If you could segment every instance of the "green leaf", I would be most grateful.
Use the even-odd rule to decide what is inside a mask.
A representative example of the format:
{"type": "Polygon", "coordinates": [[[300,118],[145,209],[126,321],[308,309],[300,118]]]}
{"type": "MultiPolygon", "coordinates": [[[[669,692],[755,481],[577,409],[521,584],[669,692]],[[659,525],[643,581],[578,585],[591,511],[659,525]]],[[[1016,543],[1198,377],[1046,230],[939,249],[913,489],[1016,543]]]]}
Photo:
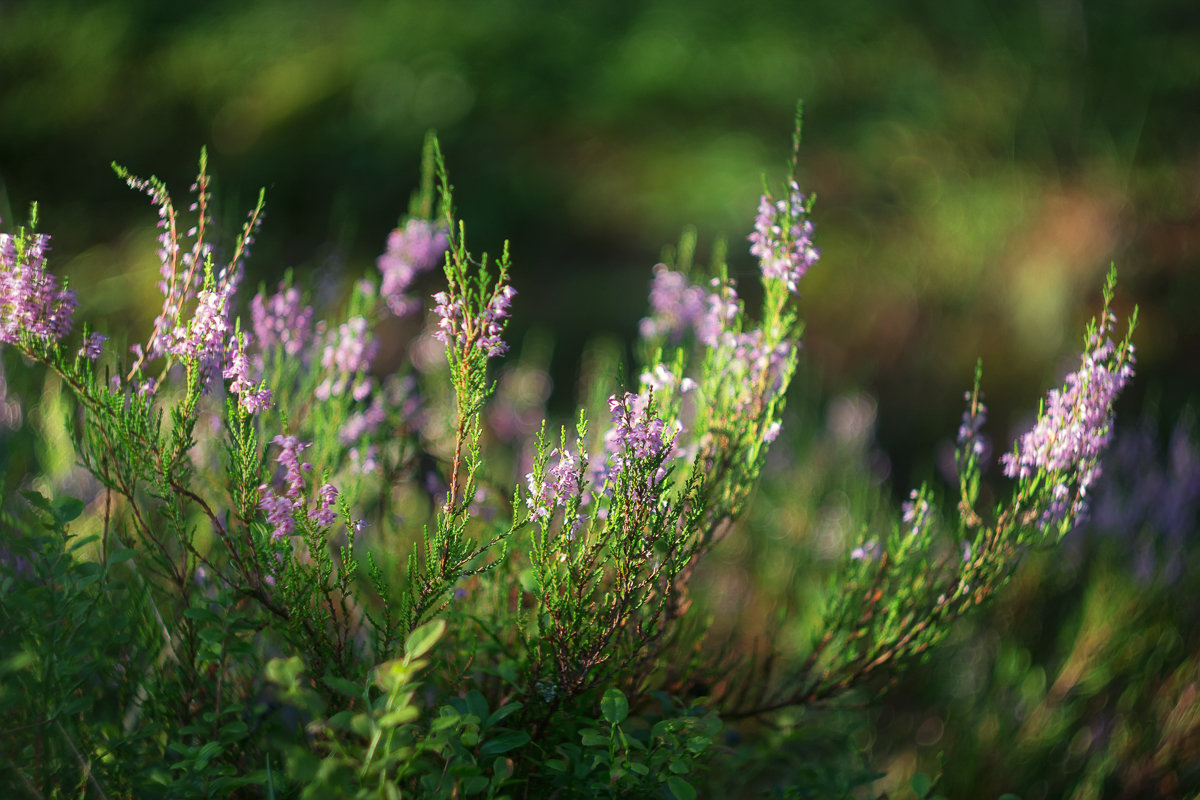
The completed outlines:
{"type": "Polygon", "coordinates": [[[46,512],[52,513],[51,506],[49,500],[37,491],[29,490],[21,492],[22,496],[34,507],[46,512]]]}
{"type": "Polygon", "coordinates": [[[475,715],[481,722],[489,717],[489,711],[487,702],[485,697],[477,690],[471,689],[465,696],[467,714],[475,715]]]}
{"type": "Polygon", "coordinates": [[[130,560],[135,556],[137,551],[134,549],[123,548],[112,551],[109,555],[107,561],[107,565],[110,566],[130,560]]]}
{"type": "Polygon", "coordinates": [[[60,524],[64,525],[74,520],[79,517],[86,505],[81,500],[70,497],[63,497],[54,503],[52,512],[55,518],[60,524]]]}
{"type": "Polygon", "coordinates": [[[266,670],[268,680],[283,686],[291,686],[297,683],[304,670],[304,664],[300,656],[293,656],[287,659],[275,658],[267,663],[266,670]]]}
{"type": "Polygon", "coordinates": [[[488,739],[480,748],[480,756],[483,757],[505,753],[522,746],[530,741],[530,735],[524,731],[506,730],[488,739]]]}
{"type": "Polygon", "coordinates": [[[328,687],[341,694],[351,697],[360,697],[364,691],[362,687],[346,679],[334,676],[326,676],[321,679],[328,687]]]}
{"type": "Polygon", "coordinates": [[[672,775],[667,780],[667,785],[673,796],[678,800],[695,800],[697,793],[692,785],[680,777],[672,775]]]}
{"type": "Polygon", "coordinates": [[[410,633],[405,642],[404,648],[406,661],[410,661],[423,655],[430,650],[443,635],[447,624],[443,619],[436,619],[419,627],[410,633]]]}
{"type": "Polygon", "coordinates": [[[910,781],[910,786],[918,798],[926,798],[933,786],[933,781],[926,773],[916,773],[910,781]]]}
{"type": "Polygon", "coordinates": [[[397,727],[417,719],[420,715],[419,709],[410,705],[405,705],[385,714],[379,719],[379,725],[384,728],[390,728],[397,727]]]}
{"type": "Polygon", "coordinates": [[[513,773],[513,764],[509,759],[502,757],[497,757],[494,761],[492,767],[494,778],[497,783],[507,780],[513,773]]]}
{"type": "Polygon", "coordinates": [[[604,718],[610,723],[615,725],[620,723],[627,718],[629,710],[629,704],[624,694],[619,689],[611,688],[605,692],[601,702],[601,711],[604,718]]]}
{"type": "Polygon", "coordinates": [[[582,744],[586,747],[607,747],[609,740],[607,736],[605,736],[595,729],[585,729],[580,732],[582,744]]]}
{"type": "Polygon", "coordinates": [[[522,708],[523,704],[519,702],[513,702],[498,709],[489,716],[484,724],[483,728],[489,728],[522,708]]]}
{"type": "Polygon", "coordinates": [[[463,794],[468,795],[477,794],[486,790],[489,784],[489,780],[485,776],[476,775],[467,777],[463,782],[462,787],[463,794]]]}

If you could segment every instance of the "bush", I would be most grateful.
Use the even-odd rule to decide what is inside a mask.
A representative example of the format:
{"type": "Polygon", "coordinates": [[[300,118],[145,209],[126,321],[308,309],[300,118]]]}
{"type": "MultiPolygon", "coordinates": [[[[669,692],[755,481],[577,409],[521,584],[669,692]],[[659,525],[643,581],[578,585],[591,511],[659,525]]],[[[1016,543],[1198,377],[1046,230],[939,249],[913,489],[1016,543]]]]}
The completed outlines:
{"type": "MultiPolygon", "coordinates": [[[[1080,368],[1043,402],[1035,425],[1000,459],[1013,485],[1005,502],[983,480],[986,412],[978,369],[957,436],[955,514],[944,518],[928,485],[914,490],[899,514],[876,513],[869,530],[838,552],[803,643],[784,638],[744,654],[710,641],[690,589],[706,555],[739,528],[781,426],[802,328],[793,303],[805,273],[818,262],[807,198],[791,176],[778,197],[765,191],[748,241],[761,266],[762,306],[754,322],[717,252],[708,270],[694,264],[691,239],[655,271],[636,369],[625,373],[599,348],[586,366],[581,405],[569,426],[537,425],[536,345],[494,378],[513,297],[507,244],[498,259],[471,255],[436,140],[429,139],[424,184],[378,260],[378,274],[357,281],[341,311],[322,317],[290,276],[236,314],[243,264],[262,221],[262,196],[226,255],[215,248],[204,154],[189,211],[179,211],[163,183],[116,171],[159,209],[163,306],[145,343],[115,350],[116,331],[72,333],[75,295],[44,268],[50,238],[30,225],[0,239],[0,335],[14,373],[36,364],[48,374],[44,425],[59,407],[84,473],[27,476],[22,501],[6,497],[3,580],[5,778],[14,794],[118,797],[281,796],[692,797],[730,777],[779,796],[846,796],[874,778],[846,724],[824,733],[810,711],[877,689],[943,641],[954,622],[994,596],[1027,550],[1056,544],[1086,510],[1112,430],[1113,402],[1134,371],[1131,331],[1115,343],[1110,271],[1101,312],[1087,330],[1080,368]],[[393,338],[423,307],[414,287],[439,265],[446,279],[423,329],[401,346],[393,338]],[[382,369],[383,348],[407,350],[412,368],[382,369]],[[73,485],[79,501],[51,488],[73,485]]],[[[923,797],[934,788],[923,776],[911,788],[923,797]]]]}

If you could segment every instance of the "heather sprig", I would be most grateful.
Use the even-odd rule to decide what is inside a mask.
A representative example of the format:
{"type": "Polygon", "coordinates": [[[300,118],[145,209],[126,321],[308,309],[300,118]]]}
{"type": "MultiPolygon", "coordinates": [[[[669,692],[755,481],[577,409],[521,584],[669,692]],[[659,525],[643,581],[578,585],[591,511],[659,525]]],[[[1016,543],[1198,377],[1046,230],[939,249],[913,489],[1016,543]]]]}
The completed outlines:
{"type": "Polygon", "coordinates": [[[1109,337],[1118,322],[1111,308],[1116,286],[1116,270],[1110,270],[1104,283],[1102,313],[1087,326],[1080,369],[1067,376],[1063,388],[1049,392],[1032,430],[1020,437],[1011,452],[999,458],[1006,475],[1017,480],[1011,498],[990,513],[978,508],[984,457],[990,452],[983,432],[987,411],[981,390],[982,366],[977,366],[974,389],[966,394],[967,407],[957,434],[956,462],[959,473],[958,523],[947,536],[935,523],[940,517],[927,486],[913,492],[887,537],[869,531],[847,556],[823,615],[823,634],[798,670],[769,689],[764,686],[746,706],[757,711],[825,699],[870,680],[885,670],[895,674],[941,641],[954,620],[987,601],[1005,584],[1027,549],[1055,543],[1082,519],[1100,466],[1099,460],[1111,437],[1114,402],[1133,374],[1134,351],[1131,339],[1138,315],[1135,307],[1126,336],[1117,344],[1109,337]]]}
{"type": "MultiPolygon", "coordinates": [[[[15,235],[0,233],[0,343],[19,344],[23,335],[48,345],[58,342],[69,333],[76,304],[76,293],[65,285],[60,286],[57,278],[44,268],[50,242],[50,235],[36,233],[37,209],[36,204],[31,211],[30,230],[20,226],[15,235]]],[[[85,342],[84,349],[89,353],[98,348],[100,343],[93,338],[85,342]]]]}
{"type": "MultiPolygon", "coordinates": [[[[146,345],[133,345],[134,360],[125,379],[131,381],[141,375],[147,362],[163,356],[200,359],[203,384],[223,371],[227,337],[231,327],[230,305],[240,283],[246,258],[262,221],[265,195],[261,191],[256,205],[250,212],[228,260],[219,268],[214,261],[214,249],[208,238],[211,221],[209,209],[211,179],[207,172],[207,153],[202,148],[198,175],[191,188],[197,199],[188,209],[195,214],[195,225],[180,233],[182,221],[165,184],[155,176],[144,179],[136,177],[123,167],[114,163],[113,170],[132,188],[147,194],[158,210],[160,275],[159,289],[163,295],[163,304],[146,345]],[[188,238],[192,241],[190,249],[185,248],[188,238]]],[[[148,386],[157,386],[162,376],[153,383],[143,382],[148,386]]]]}
{"type": "Polygon", "coordinates": [[[1026,499],[1025,506],[1040,509],[1042,527],[1057,527],[1061,537],[1087,510],[1089,492],[1101,472],[1100,458],[1112,439],[1113,407],[1118,395],[1134,374],[1135,350],[1131,337],[1137,321],[1136,308],[1129,322],[1128,332],[1118,345],[1111,339],[1117,320],[1110,307],[1117,279],[1114,268],[1109,271],[1103,290],[1104,304],[1100,316],[1089,324],[1079,369],[1067,376],[1061,389],[1051,390],[1042,404],[1034,427],[1018,439],[1012,450],[1000,458],[1007,477],[1018,479],[1020,496],[1026,499]],[[1049,486],[1049,498],[1042,490],[1049,486]]]}

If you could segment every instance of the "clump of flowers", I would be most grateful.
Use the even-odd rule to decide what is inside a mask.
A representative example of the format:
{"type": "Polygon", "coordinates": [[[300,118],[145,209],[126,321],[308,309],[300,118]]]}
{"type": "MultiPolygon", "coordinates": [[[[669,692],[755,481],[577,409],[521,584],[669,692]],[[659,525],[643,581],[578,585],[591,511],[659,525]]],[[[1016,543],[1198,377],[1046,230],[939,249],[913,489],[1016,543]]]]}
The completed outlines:
{"type": "Polygon", "coordinates": [[[16,236],[0,233],[0,342],[18,345],[20,335],[24,333],[48,343],[59,341],[69,333],[75,308],[77,304],[75,292],[64,285],[60,286],[57,278],[44,268],[51,237],[45,234],[27,233],[22,228],[16,236]]]}
{"type": "Polygon", "coordinates": [[[1052,498],[1042,517],[1046,524],[1058,523],[1068,516],[1077,518],[1086,511],[1089,490],[1101,473],[1100,457],[1112,439],[1113,407],[1117,397],[1134,374],[1135,348],[1127,336],[1118,346],[1110,337],[1117,320],[1110,308],[1116,273],[1111,272],[1104,288],[1105,305],[1098,322],[1090,326],[1080,367],[1066,377],[1063,388],[1049,391],[1033,428],[1018,438],[1013,450],[1000,457],[1004,472],[1008,477],[1029,480],[1044,473],[1052,486],[1052,498]]]}
{"type": "Polygon", "coordinates": [[[296,357],[305,352],[313,334],[313,307],[302,304],[301,291],[285,282],[281,282],[276,292],[267,298],[261,291],[251,300],[251,318],[254,344],[261,353],[278,346],[288,357],[296,357]]]}
{"type": "Polygon", "coordinates": [[[473,346],[490,358],[507,353],[508,347],[502,337],[512,298],[517,292],[511,285],[502,282],[497,284],[481,314],[473,317],[464,316],[463,298],[453,297],[446,292],[438,292],[432,297],[436,302],[435,313],[440,319],[434,337],[441,343],[454,347],[458,353],[468,353],[473,346]]]}
{"type": "Polygon", "coordinates": [[[327,334],[321,358],[321,364],[327,372],[327,378],[317,387],[316,395],[320,400],[340,395],[349,390],[355,400],[364,400],[369,394],[374,382],[365,374],[378,351],[379,344],[370,333],[367,320],[362,317],[354,317],[327,334]]]}
{"type": "Polygon", "coordinates": [[[420,308],[420,300],[407,294],[411,285],[420,274],[428,271],[442,263],[448,247],[448,236],[446,230],[425,219],[413,218],[407,221],[403,227],[393,230],[389,235],[385,252],[377,259],[377,266],[382,275],[381,294],[391,312],[397,316],[405,316],[420,308]]]}
{"type": "Polygon", "coordinates": [[[798,183],[794,179],[789,181],[787,198],[776,200],[767,192],[762,195],[754,225],[754,232],[748,237],[751,243],[751,253],[759,258],[764,278],[783,281],[789,291],[796,294],[799,282],[819,257],[819,252],[812,244],[813,225],[808,217],[812,205],[800,190],[798,183]]]}

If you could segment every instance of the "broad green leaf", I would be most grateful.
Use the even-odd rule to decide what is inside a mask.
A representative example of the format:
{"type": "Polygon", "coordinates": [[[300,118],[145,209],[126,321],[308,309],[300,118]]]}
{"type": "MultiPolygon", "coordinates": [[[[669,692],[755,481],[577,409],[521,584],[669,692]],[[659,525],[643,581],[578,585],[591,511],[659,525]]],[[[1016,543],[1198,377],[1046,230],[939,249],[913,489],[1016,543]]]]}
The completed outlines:
{"type": "Polygon", "coordinates": [[[436,619],[419,627],[410,633],[405,642],[405,659],[409,661],[418,658],[428,652],[444,634],[446,626],[444,619],[436,619]]]}
{"type": "Polygon", "coordinates": [[[522,746],[530,741],[530,735],[524,731],[506,730],[490,738],[480,746],[480,756],[483,757],[505,753],[522,746]]]}
{"type": "Polygon", "coordinates": [[[667,785],[673,796],[678,800],[694,800],[697,795],[696,791],[692,785],[678,776],[672,775],[667,780],[667,785]]]}
{"type": "Polygon", "coordinates": [[[114,565],[131,559],[135,556],[137,551],[135,549],[123,548],[112,551],[108,556],[107,563],[110,567],[114,565]]]}
{"type": "Polygon", "coordinates": [[[64,497],[56,501],[53,505],[53,514],[58,523],[64,525],[72,521],[79,517],[86,505],[81,500],[70,497],[64,497]]]}
{"type": "Polygon", "coordinates": [[[595,729],[585,729],[580,732],[582,744],[586,747],[607,747],[609,740],[607,736],[605,736],[595,729]]]}
{"type": "Polygon", "coordinates": [[[484,728],[489,728],[524,707],[521,702],[513,702],[498,709],[489,716],[484,724],[484,728]]]}
{"type": "Polygon", "coordinates": [[[611,688],[605,692],[601,702],[601,711],[604,718],[610,723],[616,725],[627,719],[629,708],[628,701],[623,693],[619,689],[611,688]]]}

